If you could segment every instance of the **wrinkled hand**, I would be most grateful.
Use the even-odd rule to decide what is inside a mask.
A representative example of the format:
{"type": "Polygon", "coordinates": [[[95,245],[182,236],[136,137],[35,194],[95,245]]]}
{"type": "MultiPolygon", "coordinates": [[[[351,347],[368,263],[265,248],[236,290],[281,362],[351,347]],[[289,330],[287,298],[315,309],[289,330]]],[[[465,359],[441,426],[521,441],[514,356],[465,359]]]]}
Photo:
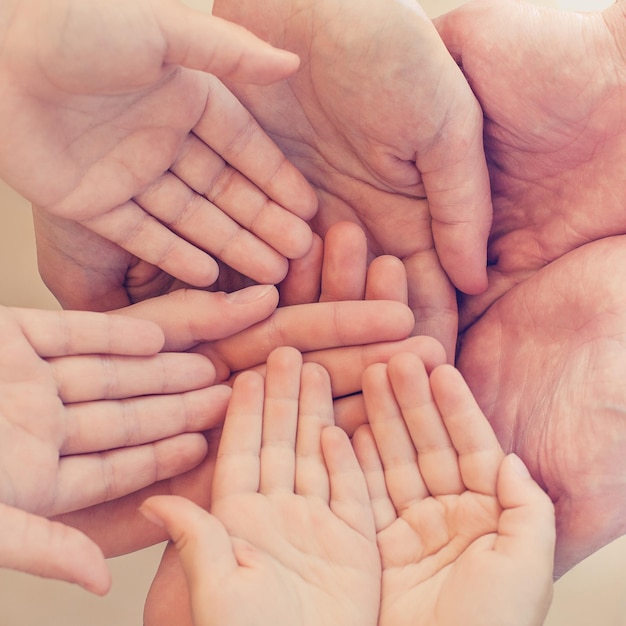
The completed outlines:
{"type": "MultiPolygon", "coordinates": [[[[208,286],[218,276],[215,255],[261,282],[280,281],[287,269],[286,258],[303,255],[310,245],[311,231],[303,221],[314,214],[317,200],[305,181],[216,76],[262,84],[282,79],[295,71],[299,63],[295,55],[274,49],[238,26],[188,8],[171,0],[92,0],[87,4],[70,0],[16,0],[4,8],[0,61],[0,138],[4,149],[0,159],[0,176],[47,214],[81,224],[136,256],[193,285],[208,286]]],[[[58,279],[51,270],[45,278],[53,284],[58,279]]]]}
{"type": "Polygon", "coordinates": [[[383,571],[380,625],[453,626],[460,624],[515,624],[521,626],[540,626],[547,612],[552,594],[552,571],[554,544],[554,514],[549,500],[516,457],[505,458],[494,433],[458,372],[448,365],[441,366],[428,375],[418,356],[400,353],[385,364],[374,365],[364,373],[363,392],[370,424],[357,429],[353,442],[367,480],[375,518],[383,571]]]}
{"type": "Polygon", "coordinates": [[[624,456],[626,400],[623,382],[626,365],[624,350],[626,343],[624,316],[626,305],[623,286],[626,255],[625,237],[616,237],[585,245],[553,262],[507,293],[464,335],[458,363],[480,405],[490,420],[505,450],[513,451],[523,458],[536,480],[545,488],[555,504],[557,525],[556,575],[561,575],[591,553],[626,532],[624,503],[626,495],[622,469],[624,456]]]}
{"type": "Polygon", "coordinates": [[[187,354],[158,354],[163,344],[163,332],[153,324],[113,315],[0,308],[0,335],[3,348],[0,358],[0,513],[3,531],[0,541],[0,565],[73,581],[102,594],[111,582],[99,549],[78,532],[44,518],[110,500],[195,467],[207,453],[206,442],[200,434],[178,434],[203,429],[223,418],[229,390],[223,387],[206,388],[214,379],[214,370],[205,358],[187,354]]]}
{"type": "Polygon", "coordinates": [[[243,373],[235,382],[215,465],[210,516],[191,502],[169,497],[159,497],[148,500],[141,509],[167,527],[174,540],[188,581],[194,625],[224,624],[241,625],[259,621],[269,624],[377,624],[380,584],[380,563],[375,540],[375,530],[365,482],[345,432],[333,426],[332,399],[329,376],[316,364],[302,364],[301,356],[292,348],[281,348],[269,355],[265,379],[256,373],[243,373]]]}
{"type": "Polygon", "coordinates": [[[371,255],[390,254],[401,258],[406,265],[410,288],[409,301],[417,320],[417,334],[429,334],[443,340],[451,359],[456,335],[456,299],[447,276],[462,290],[476,294],[486,286],[485,263],[486,242],[491,216],[489,185],[482,145],[482,114],[469,88],[419,5],[392,0],[368,2],[329,0],[274,0],[268,5],[250,1],[216,0],[214,12],[247,27],[274,44],[296,52],[302,60],[301,70],[290,79],[272,87],[259,89],[243,85],[232,86],[236,94],[316,188],[321,205],[314,227],[323,235],[331,223],[344,219],[358,222],[366,231],[371,255]]]}
{"type": "Polygon", "coordinates": [[[625,97],[623,49],[626,38],[623,2],[614,5],[604,12],[582,14],[542,8],[516,1],[476,0],[436,20],[440,34],[459,64],[483,107],[485,119],[485,146],[493,189],[494,221],[489,247],[489,289],[481,296],[466,299],[461,309],[461,326],[466,327],[501,295],[551,261],[588,242],[626,232],[626,195],[621,161],[626,139],[626,121],[622,112],[625,97]]]}

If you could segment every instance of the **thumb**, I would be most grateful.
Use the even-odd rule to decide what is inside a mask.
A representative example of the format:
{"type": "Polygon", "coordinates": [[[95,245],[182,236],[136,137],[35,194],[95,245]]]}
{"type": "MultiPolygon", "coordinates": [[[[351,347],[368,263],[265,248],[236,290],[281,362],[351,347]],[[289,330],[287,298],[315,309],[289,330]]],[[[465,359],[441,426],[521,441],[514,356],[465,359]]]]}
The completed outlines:
{"type": "Polygon", "coordinates": [[[165,58],[165,62],[211,73],[223,79],[258,84],[268,84],[287,77],[294,73],[299,65],[299,58],[293,53],[275,48],[257,37],[245,28],[209,14],[194,10],[171,0],[163,0],[153,2],[155,15],[165,36],[168,48],[165,58]]]}
{"type": "Polygon", "coordinates": [[[139,510],[147,519],[160,526],[165,528],[175,544],[190,592],[192,605],[195,598],[205,596],[207,591],[215,587],[223,576],[238,567],[231,545],[230,537],[222,524],[213,516],[190,500],[179,496],[154,496],[147,499],[141,506],[139,510]]]}
{"type": "Polygon", "coordinates": [[[0,535],[0,566],[48,578],[57,579],[78,584],[87,590],[103,596],[110,589],[111,579],[103,554],[96,544],[79,531],[66,525],[43,518],[0,503],[0,517],[2,528],[0,535]]]}
{"type": "Polygon", "coordinates": [[[533,479],[522,460],[516,454],[509,454],[502,462],[499,472],[497,486],[497,495],[503,510],[499,523],[497,549],[524,560],[531,559],[545,564],[551,577],[553,566],[555,539],[555,528],[554,507],[549,497],[533,479]]]}

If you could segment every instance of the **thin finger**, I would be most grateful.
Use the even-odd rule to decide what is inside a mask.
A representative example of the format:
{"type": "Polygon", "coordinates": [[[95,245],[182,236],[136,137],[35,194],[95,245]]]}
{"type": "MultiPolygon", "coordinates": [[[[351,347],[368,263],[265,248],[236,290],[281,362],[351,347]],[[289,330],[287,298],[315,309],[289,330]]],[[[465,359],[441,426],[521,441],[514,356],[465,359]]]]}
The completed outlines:
{"type": "Polygon", "coordinates": [[[321,436],[323,429],[334,424],[332,395],[329,376],[323,368],[315,364],[306,364],[302,367],[296,447],[296,465],[295,492],[301,495],[318,497],[327,502],[329,498],[329,481],[321,444],[321,436]]]}
{"type": "Polygon", "coordinates": [[[2,533],[0,533],[0,566],[29,573],[35,575],[77,583],[87,590],[100,595],[106,594],[111,585],[111,577],[101,551],[96,544],[79,531],[71,527],[0,504],[0,517],[2,521],[2,533]]]}
{"type": "Polygon", "coordinates": [[[145,356],[156,354],[163,346],[164,339],[163,332],[156,324],[150,321],[135,319],[126,316],[84,311],[52,311],[12,308],[11,313],[17,320],[25,336],[38,354],[43,357],[50,357],[83,354],[111,354],[145,356]]]}
{"type": "Polygon", "coordinates": [[[467,489],[488,495],[495,495],[498,470],[505,455],[490,424],[478,405],[459,371],[446,364],[435,369],[431,375],[431,386],[434,397],[450,437],[458,455],[462,479],[467,489]]]}
{"type": "Polygon", "coordinates": [[[97,356],[76,356],[55,358],[48,361],[58,389],[59,397],[66,403],[129,398],[146,395],[179,393],[212,385],[215,379],[215,369],[209,361],[200,355],[181,353],[162,353],[151,357],[97,356]]]}
{"type": "Polygon", "coordinates": [[[187,433],[152,443],[130,448],[122,448],[100,453],[64,457],[60,460],[58,485],[53,510],[40,512],[46,515],[54,515],[76,510],[118,498],[159,481],[181,474],[198,465],[207,453],[207,441],[201,434],[187,433]]]}
{"type": "Polygon", "coordinates": [[[268,358],[265,386],[265,399],[263,413],[263,429],[261,455],[261,471],[260,492],[266,494],[279,491],[294,492],[296,460],[295,453],[302,358],[296,350],[286,347],[275,350],[268,358]]]}
{"type": "Polygon", "coordinates": [[[387,373],[387,366],[382,363],[368,367],[363,376],[363,393],[368,419],[384,469],[387,489],[396,509],[402,511],[428,495],[428,490],[422,478],[418,465],[416,451],[396,400],[387,373]]]}
{"type": "Polygon", "coordinates": [[[280,304],[282,307],[319,302],[323,253],[323,242],[318,235],[314,233],[312,247],[307,254],[301,258],[290,261],[288,273],[280,285],[280,304]]]}
{"type": "Polygon", "coordinates": [[[396,257],[387,255],[383,255],[374,259],[369,265],[366,284],[365,299],[370,300],[391,300],[400,302],[408,305],[408,287],[405,267],[401,260],[396,257]]]}
{"type": "Polygon", "coordinates": [[[234,381],[233,390],[219,445],[212,487],[213,501],[241,493],[255,493],[260,487],[260,455],[262,436],[264,392],[264,378],[253,372],[244,372],[234,381]]]}
{"type": "Polygon", "coordinates": [[[384,470],[372,432],[368,424],[357,429],[352,439],[353,447],[362,472],[365,478],[375,523],[376,531],[379,532],[389,526],[398,518],[398,514],[388,492],[385,480],[384,470]]]}
{"type": "Polygon", "coordinates": [[[148,443],[186,432],[198,432],[222,425],[231,394],[231,388],[225,385],[216,385],[210,387],[179,394],[139,397],[121,401],[100,401],[66,405],[66,438],[60,450],[61,455],[81,454],[148,443]]]}

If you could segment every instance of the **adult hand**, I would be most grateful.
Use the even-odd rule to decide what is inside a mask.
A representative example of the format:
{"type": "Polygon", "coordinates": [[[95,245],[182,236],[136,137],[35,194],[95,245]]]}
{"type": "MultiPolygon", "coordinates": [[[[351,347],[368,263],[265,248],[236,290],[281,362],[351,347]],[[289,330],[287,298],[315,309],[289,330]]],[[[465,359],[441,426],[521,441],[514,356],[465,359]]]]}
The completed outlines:
{"type": "Polygon", "coordinates": [[[378,544],[382,563],[382,593],[379,625],[420,625],[455,626],[459,624],[515,624],[521,626],[538,626],[542,624],[551,601],[554,542],[554,514],[552,504],[516,457],[505,458],[494,433],[458,372],[447,364],[434,370],[429,377],[418,356],[400,353],[385,364],[374,365],[365,372],[362,385],[370,424],[357,430],[353,442],[367,480],[376,522],[378,544]]]}
{"type": "Polygon", "coordinates": [[[302,220],[314,215],[317,199],[305,181],[216,76],[262,84],[282,79],[296,71],[298,59],[292,54],[274,49],[238,26],[188,8],[172,0],[90,0],[88,4],[71,0],[14,0],[2,6],[0,69],[0,139],[4,148],[0,160],[0,176],[49,215],[72,220],[192,285],[207,286],[217,277],[217,264],[208,254],[216,255],[261,282],[279,281],[287,270],[286,258],[305,254],[311,241],[310,229],[302,220]]]}
{"type": "Polygon", "coordinates": [[[462,327],[466,327],[507,290],[553,260],[586,243],[626,231],[626,196],[621,158],[626,140],[626,120],[622,112],[625,97],[623,52],[626,35],[623,3],[617,3],[602,13],[575,13],[536,7],[517,1],[475,0],[435,21],[441,36],[459,64],[483,107],[485,119],[485,149],[488,159],[493,190],[494,222],[489,244],[489,289],[481,296],[466,299],[461,308],[462,327]]]}
{"type": "Polygon", "coordinates": [[[352,0],[272,0],[262,5],[254,1],[215,0],[214,13],[244,25],[272,43],[296,52],[302,60],[301,70],[289,80],[272,87],[259,89],[243,85],[232,86],[233,90],[317,190],[321,207],[314,223],[318,232],[323,235],[331,223],[347,218],[360,224],[367,233],[370,255],[389,254],[402,258],[408,270],[411,306],[417,318],[417,334],[429,334],[443,340],[451,360],[456,336],[456,299],[448,277],[463,291],[477,293],[486,287],[486,243],[491,217],[489,183],[482,145],[482,115],[469,87],[418,4],[391,0],[378,0],[365,4],[352,0]]]}
{"type": "Polygon", "coordinates": [[[626,401],[623,380],[626,369],[624,319],[626,308],[623,285],[626,256],[626,238],[613,237],[583,246],[547,266],[505,294],[464,334],[458,364],[480,405],[490,420],[505,450],[513,451],[525,461],[534,477],[546,490],[555,503],[557,526],[557,539],[555,573],[560,576],[588,555],[626,532],[626,489],[623,476],[626,401]]]}
{"type": "Polygon", "coordinates": [[[268,357],[266,377],[248,371],[236,379],[216,459],[210,515],[189,501],[165,496],[148,499],[141,508],[149,517],[167,528],[175,542],[188,582],[193,622],[196,626],[215,624],[248,624],[255,621],[280,625],[303,624],[377,624],[380,587],[380,562],[375,540],[375,530],[365,482],[346,434],[333,426],[332,396],[329,377],[321,367],[302,363],[301,354],[290,348],[279,348],[268,357]]]}
{"type": "Polygon", "coordinates": [[[110,500],[193,468],[206,455],[206,442],[200,434],[178,434],[207,428],[223,417],[229,390],[222,387],[205,388],[213,382],[215,372],[207,360],[195,354],[158,354],[163,344],[163,332],[152,323],[106,314],[0,308],[0,337],[3,348],[0,359],[0,514],[5,531],[0,538],[0,565],[77,582],[95,592],[104,593],[111,582],[100,550],[79,532],[44,518],[110,500]]]}

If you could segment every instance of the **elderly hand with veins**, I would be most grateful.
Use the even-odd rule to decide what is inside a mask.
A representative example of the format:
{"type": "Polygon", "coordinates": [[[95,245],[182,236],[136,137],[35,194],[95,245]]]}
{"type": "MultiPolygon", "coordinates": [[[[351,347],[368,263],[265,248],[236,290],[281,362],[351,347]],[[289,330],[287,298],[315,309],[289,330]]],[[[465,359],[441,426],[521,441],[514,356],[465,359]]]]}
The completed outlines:
{"type": "MultiPolygon", "coordinates": [[[[10,0],[0,9],[0,138],[3,149],[0,158],[0,176],[50,217],[70,221],[65,233],[79,225],[194,286],[208,286],[217,278],[218,267],[210,255],[217,256],[260,282],[277,282],[286,274],[287,260],[307,252],[312,237],[304,220],[314,215],[317,200],[306,182],[217,77],[246,82],[265,83],[281,80],[298,69],[296,56],[273,48],[238,26],[170,0],[92,0],[88,3],[71,0],[10,0]]],[[[52,283],[59,279],[52,267],[46,278],[52,283]]],[[[63,251],[71,248],[71,241],[57,251],[64,263],[63,251]]],[[[90,251],[92,257],[102,257],[100,246],[90,251]]]]}
{"type": "Polygon", "coordinates": [[[1,307],[0,312],[0,432],[0,516],[3,531],[0,537],[0,566],[76,582],[97,593],[105,593],[111,581],[99,548],[78,531],[45,518],[115,499],[153,483],[184,472],[199,464],[207,453],[206,440],[198,433],[222,417],[229,394],[227,388],[212,385],[215,372],[207,360],[197,355],[158,353],[164,342],[163,332],[153,323],[102,313],[42,311],[1,307]]]}

